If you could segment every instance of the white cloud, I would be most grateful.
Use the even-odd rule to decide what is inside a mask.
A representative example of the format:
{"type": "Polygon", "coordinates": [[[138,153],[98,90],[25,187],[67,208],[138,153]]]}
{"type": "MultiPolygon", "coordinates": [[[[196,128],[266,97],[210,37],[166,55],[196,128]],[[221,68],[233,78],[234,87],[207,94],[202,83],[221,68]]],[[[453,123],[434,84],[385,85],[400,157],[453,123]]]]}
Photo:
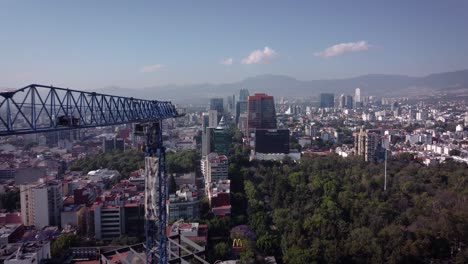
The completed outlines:
{"type": "Polygon", "coordinates": [[[365,41],[360,41],[356,42],[340,43],[327,48],[325,50],[318,52],[314,53],[315,56],[325,57],[329,57],[336,56],[346,53],[352,52],[365,51],[369,49],[370,45],[365,41]]]}
{"type": "Polygon", "coordinates": [[[143,66],[140,70],[140,72],[145,73],[150,73],[155,72],[163,68],[165,66],[161,64],[152,64],[154,65],[149,65],[143,66]]]}
{"type": "Polygon", "coordinates": [[[224,65],[229,66],[233,64],[233,59],[232,57],[228,57],[230,58],[223,59],[220,63],[224,65]]]}
{"type": "Polygon", "coordinates": [[[266,46],[263,50],[255,50],[250,53],[247,57],[241,60],[242,65],[243,64],[252,64],[266,62],[272,59],[277,56],[277,53],[272,49],[266,46]]]}

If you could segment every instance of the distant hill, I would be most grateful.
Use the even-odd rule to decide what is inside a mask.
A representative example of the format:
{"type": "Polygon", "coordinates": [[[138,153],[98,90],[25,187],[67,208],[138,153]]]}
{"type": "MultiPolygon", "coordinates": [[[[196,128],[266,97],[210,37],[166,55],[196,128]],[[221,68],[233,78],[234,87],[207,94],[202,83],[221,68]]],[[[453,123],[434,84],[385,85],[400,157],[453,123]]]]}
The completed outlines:
{"type": "Polygon", "coordinates": [[[170,100],[176,103],[206,103],[210,97],[225,97],[234,93],[238,96],[239,89],[246,88],[251,92],[264,92],[277,97],[283,96],[288,97],[314,97],[323,92],[331,92],[337,95],[342,93],[353,94],[356,87],[360,87],[362,95],[389,96],[412,96],[437,92],[452,91],[464,93],[468,93],[468,70],[462,70],[451,72],[437,73],[422,77],[415,77],[400,75],[373,74],[360,76],[353,78],[305,81],[282,75],[262,75],[251,77],[235,83],[217,84],[173,85],[167,85],[136,89],[116,87],[107,87],[99,90],[99,92],[139,98],[149,98],[161,100],[170,100]]]}

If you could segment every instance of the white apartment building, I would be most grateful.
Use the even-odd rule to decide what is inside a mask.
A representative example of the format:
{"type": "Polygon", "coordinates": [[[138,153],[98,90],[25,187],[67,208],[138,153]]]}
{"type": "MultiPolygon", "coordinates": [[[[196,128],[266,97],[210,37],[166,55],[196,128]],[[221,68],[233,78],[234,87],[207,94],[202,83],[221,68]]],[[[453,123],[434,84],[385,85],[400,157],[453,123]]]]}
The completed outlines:
{"type": "Polygon", "coordinates": [[[61,223],[60,218],[63,202],[62,198],[63,196],[61,183],[57,181],[51,181],[43,182],[36,183],[24,184],[20,185],[20,193],[21,213],[22,221],[25,226],[34,226],[38,229],[41,229],[46,226],[60,226],[61,223]]]}

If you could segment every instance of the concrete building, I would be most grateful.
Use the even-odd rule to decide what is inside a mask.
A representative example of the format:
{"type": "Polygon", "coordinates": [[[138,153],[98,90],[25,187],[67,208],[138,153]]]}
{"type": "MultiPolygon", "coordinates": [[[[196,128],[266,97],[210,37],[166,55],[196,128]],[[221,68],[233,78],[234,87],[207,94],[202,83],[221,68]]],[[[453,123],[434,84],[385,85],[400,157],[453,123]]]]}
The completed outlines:
{"type": "Polygon", "coordinates": [[[115,138],[108,139],[104,137],[103,138],[102,148],[104,152],[109,152],[117,150],[122,151],[126,150],[125,149],[125,144],[124,139],[120,138],[115,138]]]}
{"type": "Polygon", "coordinates": [[[201,169],[203,174],[205,178],[205,184],[215,181],[228,179],[228,160],[227,156],[223,155],[219,155],[218,153],[211,153],[203,158],[201,162],[201,169]]]}
{"type": "Polygon", "coordinates": [[[202,156],[205,156],[212,152],[216,152],[217,153],[226,155],[228,154],[231,142],[231,138],[227,130],[227,126],[225,122],[224,117],[222,117],[219,123],[216,127],[207,127],[202,135],[202,156]]]}
{"type": "Polygon", "coordinates": [[[257,129],[263,128],[264,129],[274,129],[277,127],[276,122],[276,113],[274,101],[273,96],[269,96],[262,93],[258,93],[252,96],[248,96],[247,112],[248,118],[247,129],[249,133],[257,129]]]}
{"type": "Polygon", "coordinates": [[[339,108],[343,109],[346,108],[346,96],[343,94],[341,94],[339,100],[339,108]]]}
{"type": "Polygon", "coordinates": [[[221,216],[227,216],[231,214],[231,209],[232,207],[230,201],[230,180],[217,180],[219,181],[209,183],[207,192],[210,206],[212,211],[214,215],[221,216]]]}
{"type": "Polygon", "coordinates": [[[43,263],[47,259],[51,259],[50,245],[50,241],[41,241],[39,242],[31,242],[19,244],[10,244],[1,249],[3,254],[3,251],[8,252],[12,252],[4,259],[4,264],[36,264],[43,263]]]}
{"type": "Polygon", "coordinates": [[[425,111],[420,111],[416,113],[416,120],[420,121],[424,121],[423,122],[427,120],[428,116],[428,113],[425,111]]]}
{"type": "Polygon", "coordinates": [[[353,109],[353,96],[349,95],[346,95],[345,104],[346,108],[349,109],[353,109]]]}
{"type": "Polygon", "coordinates": [[[289,142],[290,142],[289,138],[290,130],[288,129],[258,129],[255,131],[254,148],[255,153],[262,153],[267,154],[274,153],[278,153],[289,154],[289,142]]]}
{"type": "Polygon", "coordinates": [[[104,182],[110,180],[111,180],[120,176],[120,173],[116,170],[103,169],[99,169],[94,171],[89,171],[87,175],[92,182],[104,182]]]}
{"type": "Polygon", "coordinates": [[[360,132],[354,134],[355,140],[355,149],[356,155],[364,156],[365,161],[375,161],[381,158],[382,148],[382,130],[376,129],[370,129],[365,131],[361,128],[360,132]]]}
{"type": "Polygon", "coordinates": [[[124,207],[117,205],[109,205],[95,204],[90,210],[90,217],[93,223],[94,231],[94,235],[96,239],[101,240],[111,240],[114,238],[119,237],[125,233],[125,226],[124,207]]]}
{"type": "Polygon", "coordinates": [[[58,181],[47,181],[47,182],[27,184],[20,185],[20,191],[21,213],[23,223],[27,226],[34,226],[38,229],[41,229],[46,226],[60,226],[60,214],[63,203],[62,199],[63,195],[62,190],[62,184],[58,181]]]}
{"type": "MultiPolygon", "coordinates": [[[[219,118],[224,112],[224,107],[223,98],[212,98],[210,99],[209,110],[216,110],[218,114],[219,118]]],[[[216,123],[220,121],[218,120],[217,120],[216,123]]]]}
{"type": "MultiPolygon", "coordinates": [[[[168,236],[173,236],[179,234],[198,244],[198,245],[205,246],[207,242],[208,226],[204,224],[194,223],[186,223],[181,221],[177,221],[172,225],[168,225],[166,229],[168,236]]],[[[186,242],[181,244],[184,246],[187,246],[186,242]]]]}
{"type": "Polygon", "coordinates": [[[195,219],[199,217],[199,207],[200,201],[198,195],[198,191],[195,185],[184,185],[174,194],[170,194],[167,204],[167,216],[169,220],[190,219],[195,219]]]}
{"type": "Polygon", "coordinates": [[[218,113],[218,111],[213,109],[212,110],[208,110],[208,118],[209,122],[208,123],[208,127],[216,127],[222,115],[221,113],[218,113]]]}
{"type": "Polygon", "coordinates": [[[240,115],[243,114],[247,114],[247,100],[241,100],[236,103],[236,114],[235,116],[236,120],[236,124],[238,124],[240,115]]]}
{"type": "Polygon", "coordinates": [[[83,205],[70,205],[64,207],[61,213],[61,224],[62,228],[75,229],[78,233],[82,234],[86,233],[87,229],[88,211],[87,207],[83,205]]]}
{"type": "Polygon", "coordinates": [[[24,224],[7,224],[0,227],[0,246],[3,245],[16,242],[20,239],[23,234],[25,229],[23,225],[24,224]]]}

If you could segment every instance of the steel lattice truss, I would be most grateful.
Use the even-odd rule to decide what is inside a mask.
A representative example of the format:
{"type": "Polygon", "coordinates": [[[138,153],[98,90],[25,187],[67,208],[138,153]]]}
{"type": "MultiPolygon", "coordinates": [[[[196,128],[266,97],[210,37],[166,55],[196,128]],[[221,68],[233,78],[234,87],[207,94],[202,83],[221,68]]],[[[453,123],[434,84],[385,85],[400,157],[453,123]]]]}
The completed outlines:
{"type": "Polygon", "coordinates": [[[34,133],[63,130],[92,127],[106,126],[138,122],[144,122],[171,118],[179,116],[174,106],[168,101],[145,100],[67,89],[41,85],[33,84],[15,91],[0,93],[0,136],[9,135],[34,133]]]}

